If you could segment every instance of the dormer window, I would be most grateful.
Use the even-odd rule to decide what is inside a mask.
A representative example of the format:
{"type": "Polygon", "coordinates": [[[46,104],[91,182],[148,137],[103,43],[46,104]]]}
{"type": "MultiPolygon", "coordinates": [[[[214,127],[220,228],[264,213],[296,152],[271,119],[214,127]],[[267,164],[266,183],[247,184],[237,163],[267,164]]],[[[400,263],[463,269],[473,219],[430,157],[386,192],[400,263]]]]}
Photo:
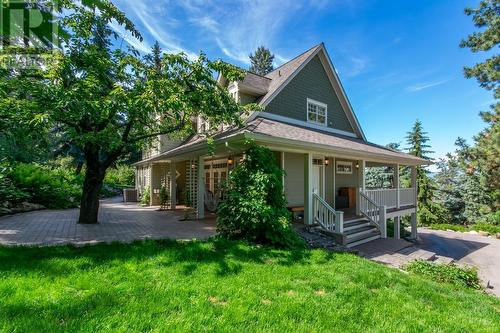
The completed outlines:
{"type": "Polygon", "coordinates": [[[322,103],[308,98],[307,101],[307,121],[311,123],[322,125],[327,125],[327,104],[322,103]]]}

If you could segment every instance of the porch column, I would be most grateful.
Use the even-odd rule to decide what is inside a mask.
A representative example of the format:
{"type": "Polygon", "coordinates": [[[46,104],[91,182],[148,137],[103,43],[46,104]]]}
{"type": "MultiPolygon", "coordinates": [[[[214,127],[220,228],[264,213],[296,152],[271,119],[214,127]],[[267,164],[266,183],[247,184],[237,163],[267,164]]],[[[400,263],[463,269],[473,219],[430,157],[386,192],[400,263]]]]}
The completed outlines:
{"type": "Polygon", "coordinates": [[[365,168],[366,164],[365,160],[361,160],[357,163],[359,163],[359,167],[357,171],[358,173],[358,190],[356,196],[356,213],[357,215],[361,215],[360,206],[361,197],[360,195],[360,191],[365,191],[365,168]]]}
{"type": "Polygon", "coordinates": [[[312,193],[313,189],[312,184],[312,162],[313,158],[311,153],[305,153],[304,156],[304,224],[309,225],[313,224],[312,198],[312,193]]]}
{"type": "Polygon", "coordinates": [[[395,188],[397,189],[396,194],[396,208],[400,208],[400,181],[399,168],[399,164],[396,164],[393,166],[394,170],[394,180],[393,178],[395,188]]]}
{"type": "Polygon", "coordinates": [[[176,162],[172,161],[170,163],[170,185],[169,183],[170,191],[170,209],[175,211],[176,207],[176,162]]]}
{"type": "Polygon", "coordinates": [[[394,227],[393,229],[394,231],[394,236],[393,234],[394,239],[400,239],[400,217],[398,216],[397,215],[394,219],[393,223],[394,227]]]}
{"type": "Polygon", "coordinates": [[[417,167],[412,165],[411,170],[411,180],[412,186],[414,193],[414,207],[415,205],[414,211],[411,215],[411,238],[413,239],[417,239],[417,222],[418,200],[418,192],[417,171],[417,167]]]}
{"type": "Polygon", "coordinates": [[[149,167],[149,185],[150,197],[149,206],[152,206],[153,204],[153,197],[154,193],[153,184],[153,164],[150,164],[149,167]]]}
{"type": "MultiPolygon", "coordinates": [[[[280,152],[280,166],[282,170],[282,171],[286,170],[285,169],[285,152],[281,151],[283,152],[280,152]]],[[[283,172],[282,178],[282,180],[283,192],[286,193],[285,188],[285,173],[283,172]]]]}
{"type": "Polygon", "coordinates": [[[197,157],[197,218],[199,219],[203,219],[204,217],[205,210],[204,205],[205,187],[204,180],[204,159],[202,155],[201,155],[197,157]]]}

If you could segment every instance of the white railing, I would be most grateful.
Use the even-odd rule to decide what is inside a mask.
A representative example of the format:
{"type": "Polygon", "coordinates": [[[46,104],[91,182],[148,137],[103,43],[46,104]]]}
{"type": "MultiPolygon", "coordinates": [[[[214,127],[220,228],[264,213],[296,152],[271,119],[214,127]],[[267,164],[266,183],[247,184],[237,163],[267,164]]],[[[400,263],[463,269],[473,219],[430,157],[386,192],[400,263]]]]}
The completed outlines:
{"type": "Polygon", "coordinates": [[[366,195],[373,201],[377,204],[386,206],[387,209],[400,207],[404,206],[415,205],[416,202],[415,197],[415,192],[413,188],[399,188],[399,203],[398,200],[398,188],[392,188],[390,189],[373,189],[365,190],[366,195]]]}
{"type": "Polygon", "coordinates": [[[386,211],[386,206],[377,204],[366,192],[360,191],[360,212],[374,224],[377,226],[380,231],[382,239],[387,237],[386,211]]]}
{"type": "Polygon", "coordinates": [[[414,188],[401,188],[400,191],[400,207],[405,206],[415,206],[416,204],[416,193],[414,188]]]}
{"type": "Polygon", "coordinates": [[[343,233],[343,212],[339,211],[336,211],[316,193],[313,193],[313,216],[314,222],[320,224],[323,228],[327,230],[332,231],[339,233],[343,233]]]}

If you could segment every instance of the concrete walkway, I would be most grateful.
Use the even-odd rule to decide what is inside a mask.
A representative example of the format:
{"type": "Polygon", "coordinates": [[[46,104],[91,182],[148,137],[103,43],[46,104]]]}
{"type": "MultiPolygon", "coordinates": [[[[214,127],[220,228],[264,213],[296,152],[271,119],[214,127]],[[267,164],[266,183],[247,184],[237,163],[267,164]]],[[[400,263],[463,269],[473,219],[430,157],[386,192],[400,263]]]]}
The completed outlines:
{"type": "Polygon", "coordinates": [[[120,197],[101,201],[99,216],[99,225],[85,225],[77,224],[78,214],[78,209],[60,210],[45,210],[0,217],[0,245],[52,245],[69,244],[80,245],[114,241],[125,242],[148,239],[175,239],[179,240],[198,239],[205,239],[216,234],[215,219],[208,219],[200,221],[179,221],[183,216],[183,212],[157,211],[158,207],[141,207],[137,204],[123,204],[120,197]]]}

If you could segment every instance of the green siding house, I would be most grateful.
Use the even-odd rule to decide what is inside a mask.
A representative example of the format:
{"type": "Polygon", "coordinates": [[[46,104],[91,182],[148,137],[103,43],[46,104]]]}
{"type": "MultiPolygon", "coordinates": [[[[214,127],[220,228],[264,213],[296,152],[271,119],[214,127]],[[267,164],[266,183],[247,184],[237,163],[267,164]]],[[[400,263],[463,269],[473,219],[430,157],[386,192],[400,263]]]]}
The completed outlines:
{"type": "Polygon", "coordinates": [[[413,237],[416,237],[416,167],[428,162],[413,156],[368,142],[355,115],[324,45],[319,44],[263,76],[248,72],[241,82],[228,82],[221,74],[217,80],[240,104],[258,103],[264,111],[255,112],[248,117],[243,128],[220,128],[215,138],[215,153],[209,153],[204,133],[209,125],[199,118],[196,123],[199,133],[182,141],[171,141],[163,137],[158,138],[158,145],[144,152],[143,160],[136,164],[136,186],[139,192],[150,191],[151,205],[158,205],[160,188],[164,185],[170,193],[171,209],[182,206],[191,208],[197,218],[204,218],[207,212],[213,212],[223,196],[220,185],[240,159],[245,148],[245,142],[249,139],[274,151],[278,162],[285,172],[283,181],[289,207],[294,213],[297,222],[324,229],[344,245],[353,246],[387,236],[386,219],[394,219],[395,235],[398,239],[401,216],[411,215],[413,237]],[[392,188],[365,188],[365,172],[368,167],[390,166],[394,172],[392,188]],[[402,187],[399,180],[399,166],[409,166],[412,171],[412,187],[402,187]]]}

